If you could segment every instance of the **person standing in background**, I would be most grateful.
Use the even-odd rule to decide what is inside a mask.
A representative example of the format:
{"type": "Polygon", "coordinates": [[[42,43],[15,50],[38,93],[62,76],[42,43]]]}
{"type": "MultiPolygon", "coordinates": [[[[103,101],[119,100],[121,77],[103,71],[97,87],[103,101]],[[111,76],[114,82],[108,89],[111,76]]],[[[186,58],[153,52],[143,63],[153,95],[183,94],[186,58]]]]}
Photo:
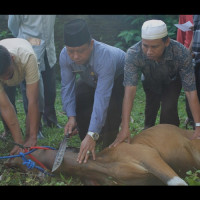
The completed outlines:
{"type": "MultiPolygon", "coordinates": [[[[198,99],[200,99],[200,15],[193,15],[193,21],[194,25],[190,28],[193,30],[193,36],[189,49],[191,51],[194,62],[194,66],[195,74],[196,84],[198,99]]],[[[189,107],[188,108],[187,113],[189,113],[189,115],[188,117],[190,121],[189,122],[193,125],[193,129],[195,128],[194,124],[195,124],[193,117],[191,114],[191,111],[189,107]]]]}
{"type": "MultiPolygon", "coordinates": [[[[178,29],[177,32],[177,41],[184,45],[185,47],[189,49],[192,39],[193,35],[193,31],[192,30],[190,31],[185,31],[185,32],[180,29],[178,29]]],[[[180,15],[179,18],[179,24],[183,24],[189,21],[193,24],[193,15],[180,15]]]]}
{"type": "MultiPolygon", "coordinates": [[[[39,65],[39,69],[42,75],[40,79],[40,86],[44,91],[44,105],[43,120],[44,124],[50,127],[56,127],[60,128],[59,124],[57,123],[57,119],[54,105],[56,97],[56,72],[55,70],[56,56],[54,40],[54,27],[56,16],[54,15],[9,15],[8,22],[8,27],[14,36],[18,38],[22,38],[27,40],[31,43],[34,50],[37,56],[38,61],[39,65]]],[[[27,103],[25,81],[20,85],[22,92],[24,100],[25,98],[24,109],[27,114],[27,103]]],[[[40,124],[40,130],[37,137],[44,137],[41,132],[42,128],[40,124]]]]}
{"type": "MultiPolygon", "coordinates": [[[[184,46],[190,50],[191,48],[191,42],[193,37],[193,33],[192,29],[191,31],[185,31],[185,32],[180,29],[177,29],[177,41],[184,45],[184,46]]],[[[188,98],[185,98],[186,106],[187,119],[185,121],[186,127],[187,129],[187,125],[190,124],[194,127],[194,123],[191,111],[190,112],[189,105],[187,99],[188,98]]],[[[193,24],[193,15],[180,15],[179,18],[179,24],[183,24],[189,21],[193,24]]]]}

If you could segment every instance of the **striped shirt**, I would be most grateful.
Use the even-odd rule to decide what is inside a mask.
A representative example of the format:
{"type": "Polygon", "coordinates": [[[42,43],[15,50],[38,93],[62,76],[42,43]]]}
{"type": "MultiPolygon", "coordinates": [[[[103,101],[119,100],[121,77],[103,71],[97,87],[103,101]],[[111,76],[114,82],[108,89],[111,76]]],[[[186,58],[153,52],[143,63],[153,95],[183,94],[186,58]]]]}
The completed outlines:
{"type": "Polygon", "coordinates": [[[193,37],[193,41],[192,50],[195,55],[195,63],[200,63],[200,15],[194,15],[193,20],[194,26],[193,37]]]}
{"type": "Polygon", "coordinates": [[[89,62],[87,66],[78,66],[75,62],[71,60],[67,52],[66,46],[63,48],[60,54],[59,60],[61,71],[61,93],[63,106],[63,110],[66,112],[67,116],[76,116],[75,93],[76,84],[75,83],[77,73],[80,74],[80,78],[87,84],[94,88],[96,88],[95,91],[93,110],[89,127],[89,131],[100,133],[101,130],[104,125],[107,114],[107,111],[112,91],[114,80],[121,74],[123,74],[124,70],[125,52],[120,49],[94,40],[93,50],[90,57],[89,62]]]}
{"type": "Polygon", "coordinates": [[[49,64],[50,68],[54,66],[56,62],[56,56],[54,40],[54,27],[56,16],[54,15],[9,15],[8,22],[8,27],[12,33],[14,37],[22,38],[27,40],[31,43],[38,60],[39,66],[39,70],[41,71],[45,71],[45,64],[44,59],[45,51],[46,51],[49,64]],[[39,41],[39,44],[32,44],[33,38],[35,41],[39,41]]]}

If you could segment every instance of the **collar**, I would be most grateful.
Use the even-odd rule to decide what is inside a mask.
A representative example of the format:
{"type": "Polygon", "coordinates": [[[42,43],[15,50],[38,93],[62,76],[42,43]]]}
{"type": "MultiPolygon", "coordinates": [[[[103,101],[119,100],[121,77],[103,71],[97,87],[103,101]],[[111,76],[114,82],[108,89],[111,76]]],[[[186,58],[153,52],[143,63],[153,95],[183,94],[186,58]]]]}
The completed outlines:
{"type": "Polygon", "coordinates": [[[163,59],[166,60],[173,60],[173,51],[171,41],[170,39],[170,43],[169,46],[165,48],[164,55],[163,59]]]}
{"type": "Polygon", "coordinates": [[[86,65],[86,67],[88,67],[91,66],[89,67],[94,66],[94,55],[96,43],[96,40],[92,39],[94,40],[93,48],[88,62],[86,65]]]}

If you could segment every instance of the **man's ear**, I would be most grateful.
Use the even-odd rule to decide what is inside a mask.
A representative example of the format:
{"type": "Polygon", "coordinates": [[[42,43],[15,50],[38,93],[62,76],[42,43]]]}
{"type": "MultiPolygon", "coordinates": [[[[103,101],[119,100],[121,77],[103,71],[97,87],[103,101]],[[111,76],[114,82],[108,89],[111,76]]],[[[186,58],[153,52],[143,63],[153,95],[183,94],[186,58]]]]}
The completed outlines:
{"type": "Polygon", "coordinates": [[[91,48],[93,48],[94,40],[92,38],[90,44],[91,48]]]}
{"type": "Polygon", "coordinates": [[[168,47],[170,43],[170,39],[169,36],[165,42],[165,47],[168,47]]]}

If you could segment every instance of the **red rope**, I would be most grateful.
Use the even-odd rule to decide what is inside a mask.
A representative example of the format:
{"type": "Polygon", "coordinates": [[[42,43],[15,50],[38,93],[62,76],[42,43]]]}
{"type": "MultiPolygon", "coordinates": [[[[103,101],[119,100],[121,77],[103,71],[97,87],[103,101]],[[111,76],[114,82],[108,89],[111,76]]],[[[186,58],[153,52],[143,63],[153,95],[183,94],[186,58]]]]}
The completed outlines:
{"type": "MultiPolygon", "coordinates": [[[[28,156],[35,162],[39,165],[46,170],[47,170],[49,169],[32,155],[30,153],[28,156]]],[[[51,148],[45,147],[33,146],[35,147],[31,147],[29,148],[30,150],[35,149],[41,149],[48,150],[51,148]]],[[[25,149],[25,153],[28,152],[28,149],[25,149]]]]}
{"type": "Polygon", "coordinates": [[[35,146],[34,147],[30,147],[30,150],[35,149],[41,149],[47,150],[51,149],[47,147],[35,146]]]}

